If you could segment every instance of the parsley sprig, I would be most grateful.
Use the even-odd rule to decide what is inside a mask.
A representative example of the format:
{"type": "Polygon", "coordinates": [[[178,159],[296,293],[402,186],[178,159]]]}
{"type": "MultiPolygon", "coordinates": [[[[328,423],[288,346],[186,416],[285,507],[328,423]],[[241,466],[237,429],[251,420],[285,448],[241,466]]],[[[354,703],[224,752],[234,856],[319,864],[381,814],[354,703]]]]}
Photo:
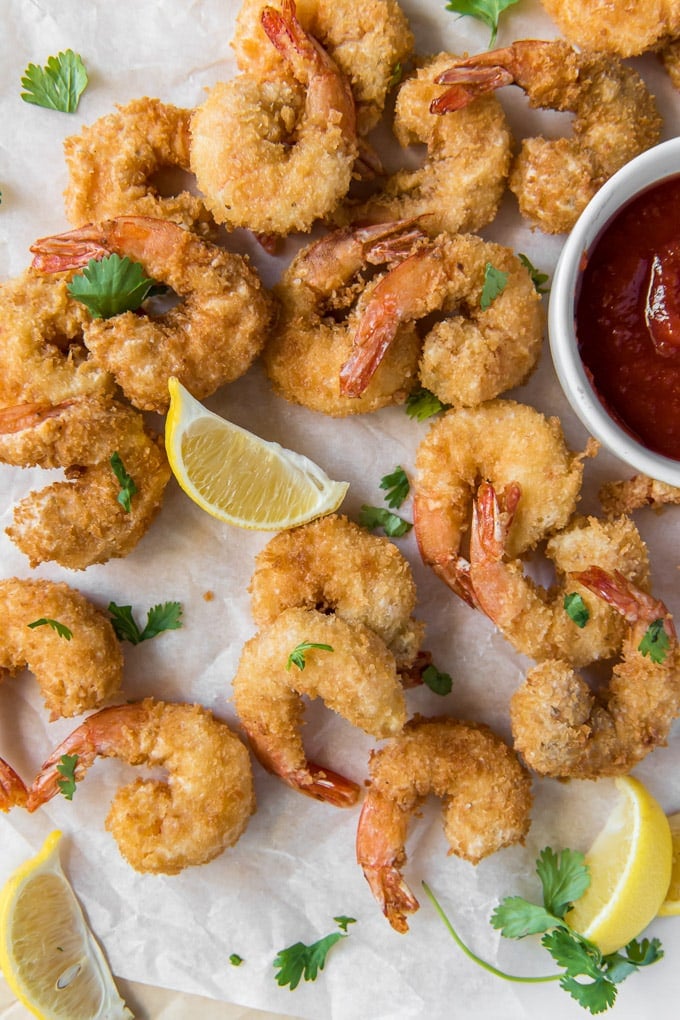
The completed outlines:
{"type": "Polygon", "coordinates": [[[457,944],[468,957],[491,973],[506,980],[527,983],[536,983],[556,980],[583,1008],[594,1014],[602,1012],[612,1006],[617,996],[618,984],[641,967],[651,965],[663,957],[659,939],[632,940],[617,952],[603,954],[595,944],[570,927],[566,917],[574,902],[581,897],[590,884],[590,875],[582,853],[566,849],[556,853],[548,846],[539,855],[536,868],[543,889],[543,904],[534,904],[519,896],[506,897],[496,908],[491,917],[491,924],[505,937],[517,939],[532,934],[542,934],[541,943],[563,971],[552,975],[533,977],[513,975],[500,970],[477,956],[460,938],[427,884],[423,883],[426,892],[443,922],[457,944]]]}
{"type": "Polygon", "coordinates": [[[664,626],[664,621],[661,617],[651,623],[647,629],[638,647],[638,649],[643,656],[649,656],[652,662],[657,663],[662,663],[665,659],[670,649],[670,640],[664,626]]]}
{"type": "Polygon", "coordinates": [[[71,113],[76,111],[80,98],[88,83],[88,75],[81,57],[72,50],[68,49],[54,56],[50,56],[44,68],[30,62],[21,79],[21,84],[25,91],[21,93],[21,99],[28,103],[63,112],[71,113]]]}
{"type": "MultiPolygon", "coordinates": [[[[361,526],[371,531],[380,528],[390,537],[400,537],[409,532],[414,525],[387,509],[364,504],[361,508],[359,522],[361,526]]],[[[381,489],[386,491],[385,501],[390,508],[399,508],[409,494],[410,484],[405,471],[399,465],[392,473],[383,476],[379,484],[381,489]]]]}
{"type": "Polygon", "coordinates": [[[518,258],[527,270],[538,294],[543,295],[549,292],[550,288],[545,286],[549,279],[548,274],[542,272],[536,268],[525,254],[518,253],[518,258]]]}
{"type": "Polygon", "coordinates": [[[174,601],[170,601],[154,606],[148,610],[146,624],[141,630],[133,617],[131,605],[119,606],[112,600],[108,606],[111,621],[117,636],[121,641],[125,640],[133,644],[138,644],[143,641],[150,639],[167,630],[180,629],[182,625],[181,617],[182,611],[181,603],[174,601]]]}
{"type": "Polygon", "coordinates": [[[406,403],[406,412],[409,417],[422,422],[440,412],[448,409],[450,405],[445,404],[434,394],[426,388],[422,387],[411,392],[407,398],[406,403]]]}
{"type": "Polygon", "coordinates": [[[70,282],[67,289],[73,298],[86,305],[93,317],[107,319],[128,311],[136,311],[157,286],[156,281],[147,277],[141,265],[126,256],[122,258],[117,253],[112,253],[100,259],[91,259],[79,274],[75,275],[70,282]]]}
{"type": "Polygon", "coordinates": [[[46,625],[50,626],[58,635],[66,640],[71,640],[72,636],[72,631],[67,626],[52,618],[42,617],[28,624],[27,626],[32,629],[46,625]]]}
{"type": "Polygon", "coordinates": [[[297,645],[288,656],[286,665],[286,669],[290,670],[294,664],[300,670],[304,670],[306,663],[305,655],[308,650],[315,649],[333,652],[333,647],[327,644],[304,641],[297,645]]]}
{"type": "Polygon", "coordinates": [[[405,501],[409,494],[410,490],[410,483],[405,471],[400,465],[394,471],[384,476],[379,483],[380,488],[386,491],[385,501],[388,507],[397,508],[405,501]]]}
{"type": "Polygon", "coordinates": [[[110,465],[120,486],[120,490],[116,498],[127,514],[131,509],[131,500],[138,490],[137,486],[132,477],[128,473],[118,452],[114,452],[110,459],[110,465]]]}
{"type": "Polygon", "coordinates": [[[56,768],[63,778],[57,780],[57,784],[63,796],[68,800],[72,800],[76,787],[75,771],[79,758],[78,754],[63,754],[56,768]]]}
{"type": "Polygon", "coordinates": [[[309,945],[298,942],[280,951],[274,961],[274,967],[278,968],[275,978],[279,986],[289,986],[291,991],[295,989],[302,978],[307,981],[315,981],[319,971],[323,970],[330,950],[339,940],[347,937],[349,924],[356,923],[354,918],[343,916],[333,918],[341,930],[330,934],[309,945]]]}
{"type": "Polygon", "coordinates": [[[480,301],[480,306],[482,310],[487,310],[493,302],[504,290],[506,286],[508,278],[508,273],[496,268],[488,261],[485,266],[484,281],[480,301]]]}
{"type": "Polygon", "coordinates": [[[570,618],[579,628],[583,629],[586,625],[589,619],[590,614],[587,606],[581,595],[576,592],[572,592],[564,595],[563,606],[567,614],[570,618]]]}
{"type": "Polygon", "coordinates": [[[449,0],[445,9],[464,16],[468,15],[483,21],[491,30],[491,37],[489,43],[489,49],[496,43],[500,15],[504,10],[518,2],[518,0],[449,0]]]}

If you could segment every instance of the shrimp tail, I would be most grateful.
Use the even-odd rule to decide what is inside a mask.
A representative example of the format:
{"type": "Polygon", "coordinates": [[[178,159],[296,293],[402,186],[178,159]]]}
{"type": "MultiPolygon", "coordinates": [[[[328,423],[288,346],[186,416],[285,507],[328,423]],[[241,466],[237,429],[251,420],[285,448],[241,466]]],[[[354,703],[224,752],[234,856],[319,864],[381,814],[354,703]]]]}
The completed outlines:
{"type": "Polygon", "coordinates": [[[432,101],[429,108],[432,114],[441,115],[459,110],[467,106],[480,96],[494,91],[513,82],[515,78],[505,68],[498,66],[489,67],[455,66],[440,74],[435,80],[437,84],[446,84],[452,86],[432,101]]]}
{"type": "Polygon", "coordinates": [[[368,307],[361,324],[361,338],[356,342],[352,353],[340,370],[340,393],[346,396],[359,397],[364,392],[392,342],[400,322],[397,303],[386,297],[381,307],[368,307]],[[363,342],[363,337],[368,337],[369,342],[363,342]]]}
{"type": "Polygon", "coordinates": [[[34,256],[31,264],[32,268],[44,273],[58,273],[85,266],[92,260],[100,260],[111,252],[100,232],[90,225],[63,233],[38,239],[30,248],[34,256]]]}
{"type": "Polygon", "coordinates": [[[23,781],[12,767],[4,760],[0,758],[0,811],[7,812],[14,806],[25,806],[28,794],[28,791],[23,781]]]}
{"type": "Polygon", "coordinates": [[[650,623],[657,619],[662,619],[669,637],[676,641],[675,628],[671,617],[665,605],[640,589],[617,570],[611,573],[595,565],[573,575],[576,580],[611,605],[632,625],[639,622],[650,623]]]}
{"type": "Polygon", "coordinates": [[[371,795],[364,803],[357,826],[356,847],[357,860],[376,900],[393,928],[402,934],[409,930],[406,916],[419,910],[419,903],[404,879],[401,870],[406,862],[406,855],[403,846],[407,816],[398,811],[395,817],[393,805],[387,799],[373,790],[371,795]]]}
{"type": "Polygon", "coordinates": [[[300,791],[313,798],[337,807],[350,807],[357,803],[361,788],[354,782],[336,772],[312,762],[307,762],[307,776],[311,781],[297,787],[300,791]]]}

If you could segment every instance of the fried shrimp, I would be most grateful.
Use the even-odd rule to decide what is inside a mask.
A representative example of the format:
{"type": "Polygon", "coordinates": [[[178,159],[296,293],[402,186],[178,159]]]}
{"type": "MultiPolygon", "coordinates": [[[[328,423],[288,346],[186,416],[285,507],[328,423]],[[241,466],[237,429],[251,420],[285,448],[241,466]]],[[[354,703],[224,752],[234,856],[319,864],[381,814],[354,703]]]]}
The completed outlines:
{"type": "Polygon", "coordinates": [[[244,73],[227,82],[218,83],[192,117],[191,163],[201,192],[217,221],[232,227],[245,227],[265,235],[286,235],[293,231],[309,231],[314,221],[329,214],[349,189],[353,166],[358,153],[354,102],[348,81],[315,39],[304,31],[296,18],[294,0],[282,0],[281,12],[265,6],[260,20],[272,46],[283,56],[289,72],[281,77],[264,79],[244,73]]]}
{"type": "Polygon", "coordinates": [[[553,139],[538,137],[525,139],[510,171],[509,186],[518,199],[521,215],[548,234],[568,232],[594,194],[621,166],[659,141],[662,123],[655,101],[637,72],[609,56],[593,52],[578,53],[563,40],[522,40],[504,49],[491,51],[460,60],[439,76],[438,82],[452,86],[437,103],[441,111],[458,110],[482,94],[513,82],[526,92],[531,106],[573,112],[572,136],[553,139]]]}
{"type": "Polygon", "coordinates": [[[532,407],[507,400],[493,400],[472,409],[451,410],[443,415],[433,424],[417,450],[414,501],[414,527],[422,558],[454,592],[474,606],[469,580],[469,565],[461,556],[462,541],[470,523],[473,497],[481,479],[489,479],[498,493],[504,493],[508,487],[518,485],[522,495],[507,536],[506,551],[513,558],[530,549],[551,533],[566,525],[574,510],[580,493],[584,457],[593,455],[597,447],[591,440],[583,453],[574,453],[567,447],[559,420],[545,417],[532,407]]]}
{"type": "Polygon", "coordinates": [[[452,233],[478,230],[493,220],[506,187],[510,166],[512,138],[502,106],[494,96],[484,96],[465,108],[446,116],[437,116],[430,112],[431,104],[442,91],[434,79],[457,59],[451,54],[442,53],[430,61],[402,84],[397,95],[393,127],[397,139],[402,148],[425,144],[428,154],[417,169],[402,169],[389,176],[379,193],[359,205],[349,203],[341,208],[338,217],[373,222],[410,217],[423,217],[422,225],[432,237],[444,231],[452,233]]]}
{"type": "Polygon", "coordinates": [[[96,708],[119,691],[122,683],[123,658],[119,643],[108,617],[77,590],[65,584],[51,581],[12,578],[0,581],[0,616],[4,622],[0,642],[0,676],[27,669],[34,674],[52,721],[61,716],[74,716],[86,710],[96,708]],[[64,630],[60,633],[55,624],[64,630]]]}
{"type": "Polygon", "coordinates": [[[409,220],[369,227],[346,228],[335,231],[301,250],[287,268],[274,292],[281,310],[263,354],[263,361],[275,393],[292,402],[335,417],[374,411],[382,407],[404,402],[415,383],[421,344],[413,326],[406,323],[395,328],[394,344],[359,399],[350,398],[340,392],[340,368],[351,354],[353,333],[377,281],[364,279],[363,270],[370,266],[390,265],[406,256],[411,246],[425,236],[409,220]]]}
{"type": "Polygon", "coordinates": [[[169,406],[168,378],[175,375],[198,400],[212,394],[217,388],[242,376],[258,355],[264,342],[271,312],[270,301],[256,273],[245,257],[224,250],[167,220],[130,216],[86,226],[60,235],[39,240],[31,249],[35,254],[33,265],[47,274],[86,265],[92,259],[101,259],[112,253],[140,263],[149,277],[172,288],[181,301],[159,317],[129,311],[106,319],[94,318],[84,329],[84,341],[96,361],[110,373],[131,402],[140,409],[164,413],[169,406]]]}
{"type": "Polygon", "coordinates": [[[147,431],[140,413],[120,403],[103,397],[84,397],[55,405],[31,404],[0,410],[0,462],[19,467],[63,468],[67,478],[21,500],[14,509],[13,523],[6,532],[28,558],[32,567],[49,560],[71,569],[79,569],[129,554],[146,532],[160,507],[170,472],[162,442],[147,431]],[[125,504],[125,494],[129,495],[129,508],[125,504]]]}
{"type": "Polygon", "coordinates": [[[255,754],[263,766],[299,792],[339,807],[354,805],[359,796],[360,787],[352,781],[307,759],[300,735],[303,712],[302,694],[312,698],[321,697],[325,704],[356,726],[379,739],[394,735],[400,731],[406,719],[405,702],[393,655],[377,635],[359,623],[350,623],[336,615],[326,615],[310,609],[291,608],[283,611],[274,621],[245,644],[233,683],[234,705],[255,754]],[[297,664],[290,657],[293,652],[302,657],[297,664]]]}
{"type": "Polygon", "coordinates": [[[509,248],[485,241],[473,234],[441,235],[409,256],[379,281],[365,306],[353,338],[352,352],[340,371],[340,392],[352,397],[360,396],[388,351],[401,324],[434,316],[438,321],[430,325],[424,339],[419,371],[422,385],[436,394],[442,402],[459,407],[474,406],[524,382],[536,366],[542,347],[544,320],[540,298],[526,268],[509,248]],[[486,282],[491,271],[503,281],[502,289],[492,301],[485,297],[486,282]]]}
{"type": "Polygon", "coordinates": [[[676,0],[645,0],[644,5],[631,0],[542,0],[544,7],[567,39],[577,46],[623,57],[636,56],[651,49],[656,49],[680,33],[680,3],[676,0]]]}
{"type": "Polygon", "coordinates": [[[30,791],[27,806],[32,812],[60,791],[58,765],[64,754],[77,755],[75,781],[80,781],[97,757],[116,758],[135,766],[161,767],[167,770],[167,779],[140,779],[116,791],[105,826],[112,833],[124,858],[137,871],[177,875],[185,867],[207,863],[240,839],[256,807],[250,758],[246,747],[230,727],[200,705],[166,703],[149,698],[139,702],[106,708],[90,716],[58,746],[44,764],[30,791]]]}
{"type": "Polygon", "coordinates": [[[7,762],[0,758],[0,811],[7,812],[12,808],[25,806],[28,795],[28,790],[24,782],[18,774],[7,762]]]}
{"type": "Polygon", "coordinates": [[[416,717],[407,723],[403,732],[382,749],[372,752],[370,760],[370,784],[358,824],[356,844],[357,859],[375,897],[393,928],[402,933],[408,930],[406,915],[418,909],[419,903],[403,879],[402,870],[406,862],[405,842],[411,817],[431,792],[444,801],[444,831],[452,853],[474,864],[504,847],[523,841],[530,825],[529,814],[532,802],[530,778],[508,746],[485,725],[441,717],[429,718],[416,717]]]}
{"type": "Polygon", "coordinates": [[[335,614],[348,622],[361,624],[378,634],[395,657],[397,669],[408,671],[416,662],[424,631],[424,624],[413,617],[417,594],[410,565],[395,544],[388,539],[371,534],[345,517],[330,515],[274,537],[257,556],[250,587],[252,615],[258,627],[270,626],[285,609],[297,607],[335,614]]]}
{"type": "Polygon", "coordinates": [[[0,408],[37,400],[59,402],[73,397],[113,392],[113,380],[109,373],[94,360],[83,343],[84,330],[91,321],[85,306],[71,297],[68,291],[71,274],[46,277],[31,269],[0,286],[0,408]]]}
{"type": "Polygon", "coordinates": [[[629,514],[642,507],[648,506],[657,511],[668,504],[680,504],[680,488],[651,478],[643,474],[637,474],[628,479],[605,483],[600,489],[599,498],[604,511],[609,516],[615,516],[619,514],[629,514]]]}
{"type": "MultiPolygon", "coordinates": [[[[412,53],[414,39],[406,18],[396,0],[369,0],[358,7],[353,0],[297,0],[297,14],[301,27],[319,42],[349,81],[356,106],[357,130],[363,136],[375,126],[380,117],[396,74],[412,53]]],[[[261,78],[282,77],[286,69],[285,59],[278,50],[270,45],[260,20],[268,0],[246,0],[241,5],[232,44],[240,70],[261,78]]],[[[277,0],[270,5],[279,10],[282,4],[277,0]]]]}
{"type": "Polygon", "coordinates": [[[594,564],[606,571],[616,571],[640,588],[648,589],[649,565],[646,546],[633,522],[627,516],[608,521],[590,517],[577,517],[548,541],[545,555],[553,562],[559,581],[546,591],[525,574],[521,560],[505,561],[504,554],[514,514],[523,497],[513,486],[504,500],[499,500],[491,484],[483,483],[478,491],[471,530],[469,579],[475,603],[496,625],[517,651],[537,659],[562,659],[578,667],[615,654],[623,640],[626,624],[620,613],[578,580],[578,573],[594,564]],[[567,610],[565,599],[571,604],[576,600],[582,617],[578,624],[567,610]]]}
{"type": "Polygon", "coordinates": [[[215,232],[216,226],[202,199],[185,189],[174,195],[162,196],[154,185],[154,176],[173,168],[188,173],[190,169],[190,110],[179,108],[145,96],[120,107],[83,129],[80,135],[68,137],[63,145],[70,178],[64,195],[67,219],[75,226],[111,219],[124,215],[137,215],[169,219],[204,236],[215,232]]]}
{"type": "Polygon", "coordinates": [[[589,779],[627,773],[652,750],[666,743],[671,724],[680,712],[680,666],[674,625],[666,607],[616,572],[610,573],[593,566],[577,575],[579,581],[613,606],[625,618],[627,629],[620,658],[605,689],[596,692],[562,660],[547,660],[530,670],[523,685],[514,694],[511,701],[511,720],[515,747],[530,768],[543,775],[589,779]]]}

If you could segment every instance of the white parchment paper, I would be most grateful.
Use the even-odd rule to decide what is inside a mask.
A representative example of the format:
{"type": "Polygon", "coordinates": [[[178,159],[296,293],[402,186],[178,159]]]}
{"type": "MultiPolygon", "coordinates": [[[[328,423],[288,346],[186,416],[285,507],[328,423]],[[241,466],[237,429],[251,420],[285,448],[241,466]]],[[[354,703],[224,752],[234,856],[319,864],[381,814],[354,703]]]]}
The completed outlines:
{"type": "MultiPolygon", "coordinates": [[[[552,963],[536,943],[510,944],[491,929],[487,918],[506,893],[537,894],[534,860],[542,846],[585,848],[616,797],[613,784],[536,780],[532,827],[525,847],[510,847],[475,867],[447,855],[436,803],[429,804],[410,832],[406,877],[422,901],[407,936],[395,934],[381,914],[353,857],[357,811],[338,811],[298,795],[254,765],[259,809],[238,845],[210,864],[173,877],[140,876],[125,863],[103,825],[111,794],[133,771],[110,760],[95,764],[71,804],[60,797],[32,816],[17,810],[0,819],[0,880],[37,849],[53,827],[64,830],[64,865],[117,974],[127,979],[315,1020],[439,1020],[447,1017],[516,1020],[549,1014],[557,1020],[586,1015],[556,985],[526,986],[503,983],[468,962],[449,938],[421,890],[421,879],[430,883],[464,937],[479,954],[509,971],[549,974],[552,963]],[[278,950],[296,941],[311,942],[333,930],[338,913],[358,919],[315,983],[303,983],[294,993],[276,986],[272,962],[278,950]],[[231,952],[245,958],[239,969],[229,965],[231,952]]],[[[58,0],[0,0],[0,280],[18,274],[27,264],[33,239],[68,228],[61,197],[67,179],[62,140],[121,103],[148,94],[188,108],[201,102],[207,88],[236,72],[229,45],[238,5],[234,0],[58,0]],[[23,69],[69,47],[82,54],[91,78],[76,114],[68,115],[27,105],[19,99],[23,69]]],[[[17,499],[48,482],[48,472],[0,468],[0,559],[3,576],[36,576],[66,580],[101,605],[131,603],[142,616],[154,603],[177,598],[184,606],[184,627],[125,651],[125,696],[199,701],[236,725],[229,689],[243,643],[254,631],[247,592],[254,557],[270,536],[234,530],[204,514],[171,482],[162,513],[130,557],[76,573],[47,564],[34,571],[4,533],[17,499]]],[[[352,419],[332,420],[274,398],[259,365],[206,403],[245,427],[308,455],[333,477],[351,482],[342,510],[355,519],[362,503],[382,504],[379,478],[399,464],[411,470],[417,445],[428,429],[396,408],[352,419]]],[[[528,666],[485,619],[458,601],[420,562],[412,534],[397,543],[413,565],[420,595],[418,615],[427,622],[426,646],[454,679],[454,690],[444,701],[425,689],[407,692],[410,712],[448,713],[487,722],[509,739],[508,702],[528,666]]],[[[48,722],[33,677],[22,675],[0,686],[0,751],[28,781],[50,751],[78,720],[48,722]]],[[[663,918],[650,927],[667,949],[664,961],[621,986],[616,1016],[673,1016],[680,945],[679,921],[663,918]]],[[[490,33],[482,24],[445,11],[444,0],[402,0],[422,53],[477,51],[487,48],[490,33]]],[[[310,754],[360,781],[365,777],[370,740],[316,702],[309,711],[306,739],[310,754]]],[[[649,545],[656,593],[680,616],[677,577],[680,510],[672,508],[660,515],[642,512],[635,518],[649,545]]],[[[562,240],[526,229],[509,194],[497,219],[482,235],[522,250],[541,269],[552,273],[562,240]]],[[[587,436],[560,393],[547,348],[531,382],[509,395],[561,417],[570,445],[583,449],[587,436]]],[[[680,810],[680,733],[676,727],[668,747],[655,752],[636,770],[669,812],[680,810]]],[[[498,45],[529,37],[552,38],[556,30],[535,0],[522,0],[503,16],[498,45]]],[[[568,129],[567,118],[530,112],[518,90],[506,89],[501,96],[517,135],[568,129]]],[[[680,127],[680,99],[651,55],[634,62],[658,96],[668,138],[680,127]]],[[[631,473],[603,452],[587,464],[581,510],[598,513],[597,491],[602,481],[631,473]]],[[[251,255],[268,286],[277,280],[283,261],[267,256],[241,231],[227,243],[251,255]]]]}

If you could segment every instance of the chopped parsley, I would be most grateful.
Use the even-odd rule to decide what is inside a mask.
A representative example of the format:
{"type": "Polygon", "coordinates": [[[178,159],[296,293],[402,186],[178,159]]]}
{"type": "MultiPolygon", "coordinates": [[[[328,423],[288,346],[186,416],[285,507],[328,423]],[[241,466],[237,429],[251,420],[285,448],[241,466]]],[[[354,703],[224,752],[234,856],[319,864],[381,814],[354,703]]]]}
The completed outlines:
{"type": "Polygon", "coordinates": [[[408,416],[418,421],[423,421],[432,416],[440,412],[448,409],[449,405],[444,404],[438,397],[426,388],[422,387],[409,394],[406,401],[406,412],[408,416]]]}
{"type": "Polygon", "coordinates": [[[484,281],[480,301],[480,306],[482,310],[487,310],[493,302],[503,291],[507,283],[508,273],[501,270],[496,269],[491,263],[487,262],[485,268],[484,281]]]}
{"type": "Polygon", "coordinates": [[[122,460],[117,451],[110,457],[110,465],[120,486],[120,490],[117,496],[117,501],[122,506],[126,513],[129,513],[131,509],[131,499],[138,491],[137,486],[131,476],[127,473],[122,460]]]}
{"type": "Polygon", "coordinates": [[[280,987],[288,985],[292,991],[297,987],[303,977],[305,981],[315,981],[319,971],[323,970],[330,950],[338,941],[347,937],[349,924],[356,923],[354,918],[343,916],[333,918],[341,930],[330,934],[309,945],[298,942],[280,951],[274,961],[274,967],[278,968],[275,978],[280,987]]]}
{"type": "Polygon", "coordinates": [[[638,647],[638,649],[643,656],[649,656],[652,662],[659,664],[665,660],[670,648],[670,643],[668,635],[664,627],[664,621],[661,617],[651,623],[647,629],[638,647]]]}
{"type": "Polygon", "coordinates": [[[526,255],[518,253],[518,258],[527,270],[538,294],[542,295],[549,292],[549,288],[544,286],[547,282],[549,278],[548,274],[541,272],[534,266],[526,255]]]}
{"type": "Polygon", "coordinates": [[[581,629],[585,627],[589,619],[589,611],[585,602],[579,593],[574,592],[564,595],[563,606],[567,614],[574,623],[581,629]]]}
{"type": "Polygon", "coordinates": [[[143,641],[153,638],[164,631],[182,628],[182,608],[180,602],[170,601],[154,606],[148,610],[146,624],[141,630],[134,619],[131,606],[119,606],[113,601],[108,604],[108,609],[114,629],[119,640],[125,640],[133,644],[138,644],[143,641]]]}
{"type": "Polygon", "coordinates": [[[387,509],[366,505],[362,505],[359,517],[360,525],[370,531],[382,528],[388,537],[401,537],[410,531],[413,525],[387,509]]]}
{"type": "Polygon", "coordinates": [[[72,631],[65,625],[54,619],[43,617],[28,624],[27,626],[32,629],[42,626],[47,625],[54,629],[58,635],[66,640],[71,640],[72,636],[72,631]]]}
{"type": "Polygon", "coordinates": [[[381,489],[386,491],[385,501],[390,508],[399,508],[409,495],[410,488],[410,484],[406,473],[400,465],[391,473],[383,476],[379,484],[381,489]]]}
{"type": "Polygon", "coordinates": [[[56,768],[63,778],[57,780],[57,784],[64,797],[68,800],[72,800],[76,787],[75,771],[79,758],[78,754],[63,754],[56,768]]]}
{"type": "Polygon", "coordinates": [[[430,664],[423,670],[422,675],[423,682],[435,693],[442,696],[449,694],[452,689],[452,677],[447,673],[439,671],[434,665],[430,664]]]}
{"type": "Polygon", "coordinates": [[[294,664],[300,670],[304,670],[306,663],[305,653],[312,649],[322,650],[331,652],[334,650],[332,646],[325,644],[305,641],[298,644],[294,650],[289,654],[286,665],[286,669],[290,670],[294,664]]]}

